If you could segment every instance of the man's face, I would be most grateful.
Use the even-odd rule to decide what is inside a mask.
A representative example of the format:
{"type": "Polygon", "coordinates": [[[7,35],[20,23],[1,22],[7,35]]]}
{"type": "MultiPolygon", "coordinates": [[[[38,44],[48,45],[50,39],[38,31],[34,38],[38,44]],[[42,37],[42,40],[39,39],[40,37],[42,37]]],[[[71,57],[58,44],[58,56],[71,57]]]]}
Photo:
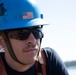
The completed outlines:
{"type": "Polygon", "coordinates": [[[18,60],[23,63],[25,63],[25,64],[30,64],[33,63],[35,61],[34,58],[38,52],[39,50],[39,47],[40,47],[40,38],[42,38],[42,33],[40,33],[40,31],[38,31],[38,28],[35,27],[35,28],[34,27],[33,28],[31,27],[31,28],[28,28],[20,31],[19,30],[17,31],[18,33],[17,36],[14,35],[15,33],[14,34],[12,33],[13,31],[11,32],[9,30],[8,36],[11,44],[12,48],[18,60]],[[26,31],[28,34],[27,35],[28,37],[26,37],[26,31]],[[29,34],[28,32],[30,32],[29,34]],[[29,31],[30,30],[30,31],[29,31]],[[29,36],[28,35],[29,35],[29,36]],[[14,37],[13,37],[14,36],[14,37]]]}

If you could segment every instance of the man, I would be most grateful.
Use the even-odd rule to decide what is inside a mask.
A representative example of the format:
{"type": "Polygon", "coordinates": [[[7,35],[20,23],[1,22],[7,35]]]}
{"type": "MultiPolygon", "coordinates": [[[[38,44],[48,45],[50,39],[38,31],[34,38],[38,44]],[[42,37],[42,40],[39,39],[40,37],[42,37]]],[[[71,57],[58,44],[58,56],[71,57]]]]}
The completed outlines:
{"type": "Polygon", "coordinates": [[[41,46],[41,41],[43,37],[43,33],[42,31],[43,25],[47,25],[49,23],[46,23],[43,19],[43,15],[41,14],[40,13],[38,8],[34,0],[1,0],[0,3],[0,34],[0,44],[4,50],[4,52],[1,52],[0,55],[0,75],[68,75],[68,73],[65,66],[57,54],[53,49],[49,48],[45,48],[41,49],[40,44],[41,46]]]}

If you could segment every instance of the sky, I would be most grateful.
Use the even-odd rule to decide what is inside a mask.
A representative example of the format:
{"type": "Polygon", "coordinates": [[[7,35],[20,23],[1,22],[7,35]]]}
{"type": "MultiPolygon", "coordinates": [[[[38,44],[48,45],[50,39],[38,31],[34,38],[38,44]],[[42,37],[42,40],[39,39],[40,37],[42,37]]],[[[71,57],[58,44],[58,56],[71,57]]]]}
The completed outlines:
{"type": "Polygon", "coordinates": [[[55,50],[59,55],[62,59],[63,61],[67,61],[76,60],[76,0],[36,0],[39,7],[40,7],[40,11],[43,13],[45,21],[46,21],[50,24],[45,26],[44,26],[43,30],[44,34],[44,38],[43,38],[41,47],[50,47],[54,49],[55,49],[55,50]]]}

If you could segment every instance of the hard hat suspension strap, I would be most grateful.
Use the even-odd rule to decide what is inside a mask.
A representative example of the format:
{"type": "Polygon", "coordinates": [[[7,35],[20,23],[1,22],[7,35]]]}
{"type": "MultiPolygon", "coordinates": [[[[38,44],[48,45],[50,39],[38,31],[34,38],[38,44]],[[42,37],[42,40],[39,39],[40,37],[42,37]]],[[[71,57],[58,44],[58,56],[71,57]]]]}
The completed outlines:
{"type": "Polygon", "coordinates": [[[9,53],[12,58],[17,62],[24,65],[26,64],[22,63],[19,61],[14,53],[14,52],[10,43],[10,41],[7,34],[3,31],[1,31],[1,35],[2,35],[7,47],[9,53]]]}

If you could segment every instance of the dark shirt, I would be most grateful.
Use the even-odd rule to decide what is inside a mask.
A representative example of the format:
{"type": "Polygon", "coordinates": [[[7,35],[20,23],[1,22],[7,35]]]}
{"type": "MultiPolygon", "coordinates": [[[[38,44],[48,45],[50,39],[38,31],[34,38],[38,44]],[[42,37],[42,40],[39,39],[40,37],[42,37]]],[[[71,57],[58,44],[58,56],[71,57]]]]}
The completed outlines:
{"type": "MultiPolygon", "coordinates": [[[[46,71],[47,75],[69,75],[65,66],[63,62],[55,51],[56,50],[54,50],[50,48],[43,48],[45,54],[46,62],[46,71]]],[[[4,53],[0,53],[1,56],[4,63],[7,74],[8,75],[37,75],[36,72],[36,68],[35,64],[30,68],[26,71],[22,72],[19,72],[15,70],[8,66],[8,63],[7,65],[6,61],[4,57],[4,53]]],[[[41,70],[41,66],[39,66],[40,71],[41,70]]]]}

